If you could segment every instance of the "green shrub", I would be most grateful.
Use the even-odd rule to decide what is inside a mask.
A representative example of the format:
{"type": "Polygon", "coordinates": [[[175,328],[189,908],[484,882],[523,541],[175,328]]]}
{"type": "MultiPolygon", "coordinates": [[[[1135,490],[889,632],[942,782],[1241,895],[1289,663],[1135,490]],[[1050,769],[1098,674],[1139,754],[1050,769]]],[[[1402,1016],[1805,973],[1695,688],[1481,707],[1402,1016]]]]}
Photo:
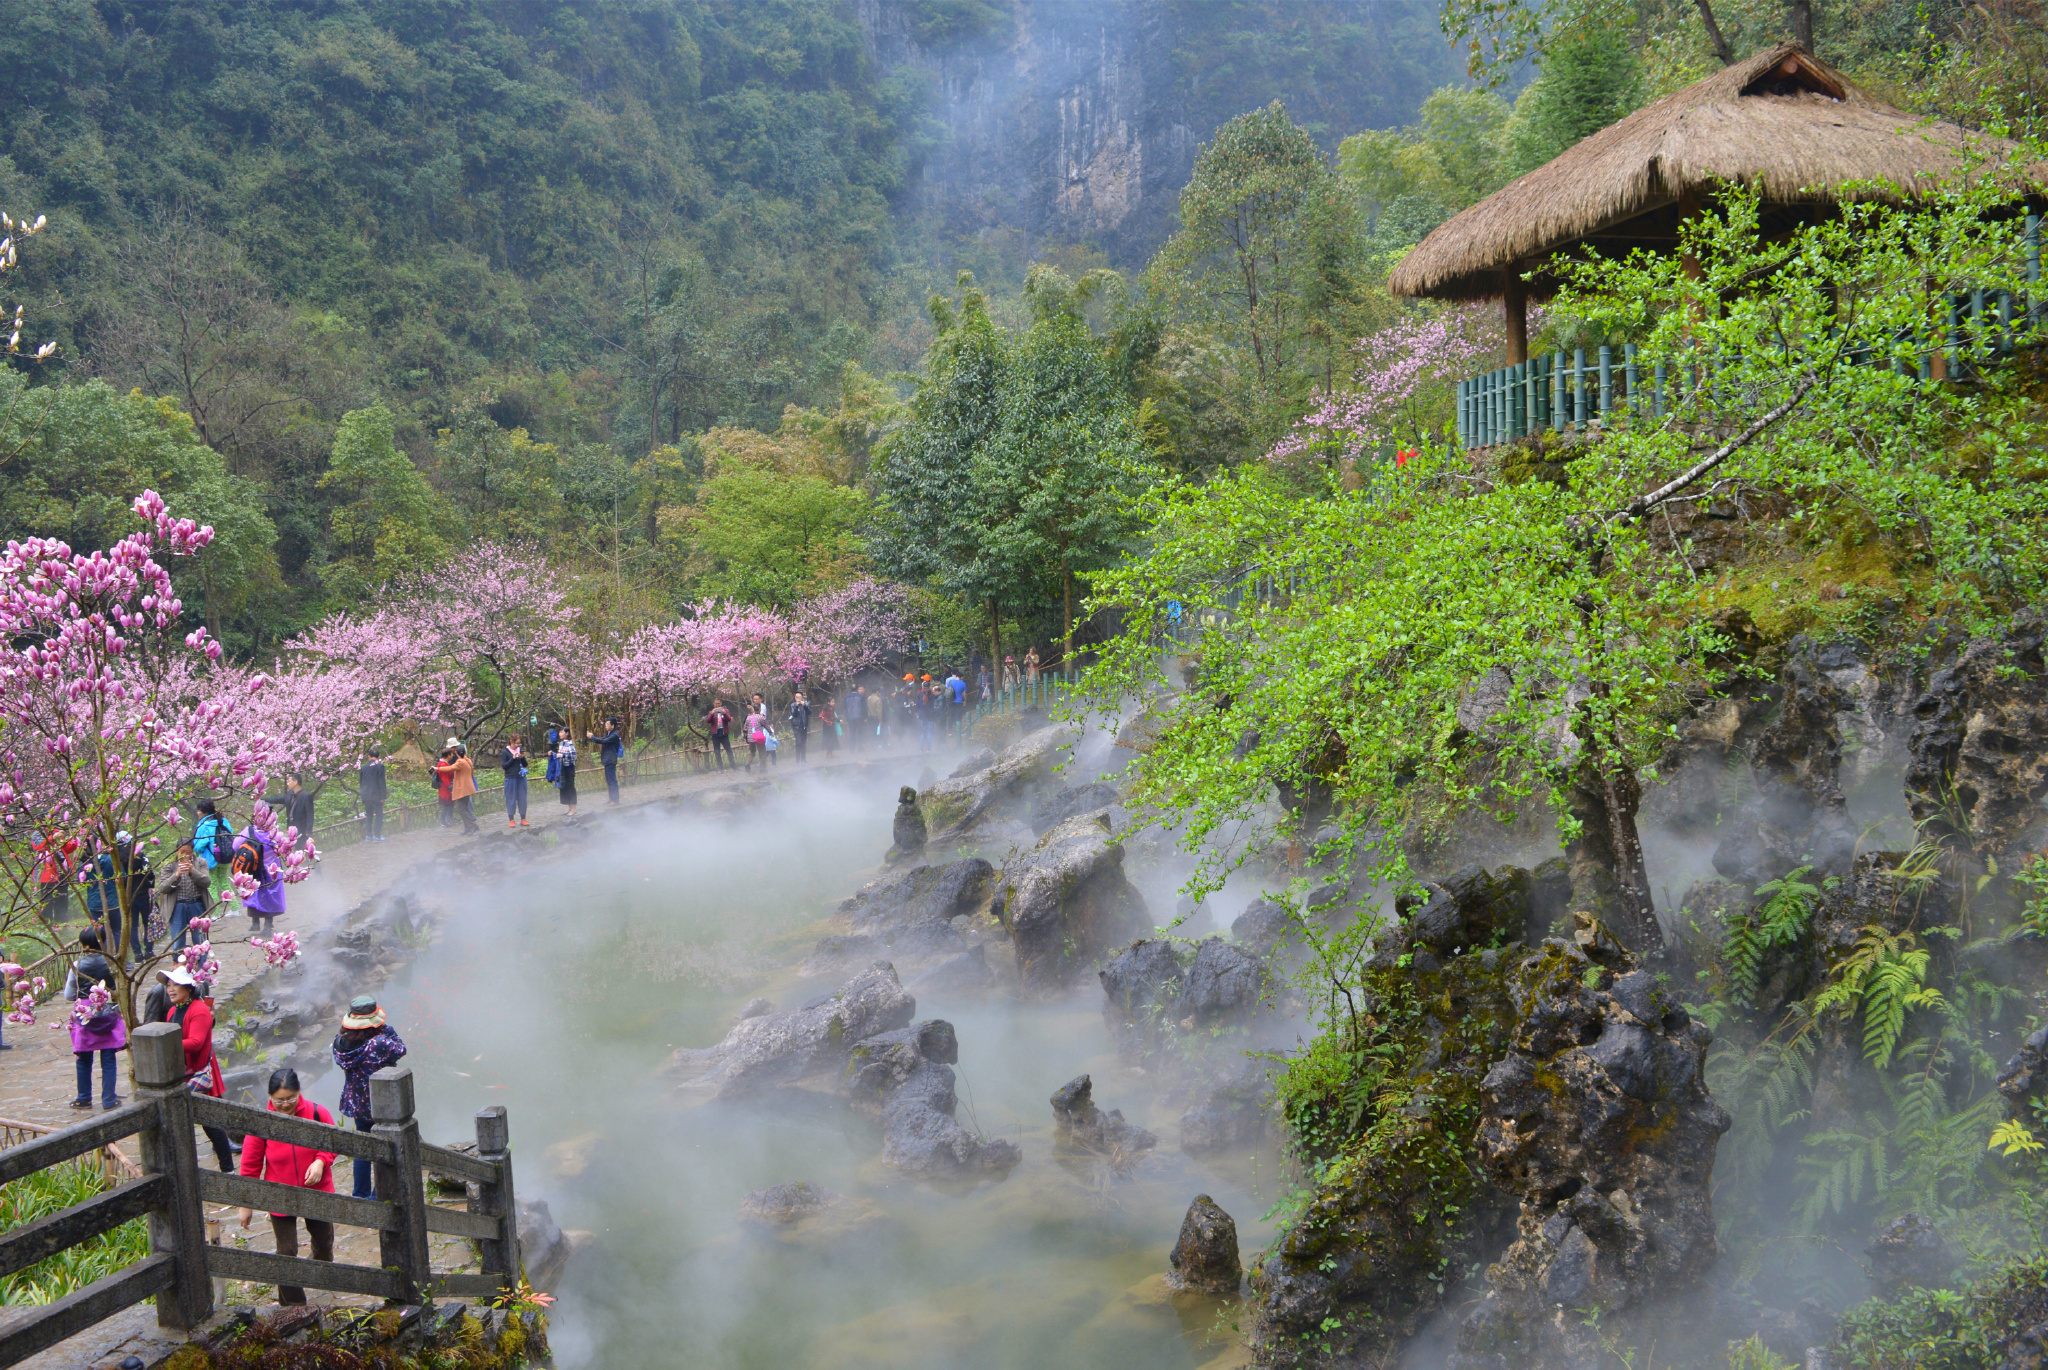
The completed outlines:
{"type": "MultiPolygon", "coordinates": [[[[59,1253],[0,1280],[0,1304],[47,1304],[140,1260],[150,1254],[145,1220],[136,1219],[78,1246],[59,1253]]],[[[95,1162],[75,1162],[42,1170],[0,1188],[0,1231],[13,1231],[44,1217],[93,1198],[109,1187],[102,1168],[95,1162]]]]}

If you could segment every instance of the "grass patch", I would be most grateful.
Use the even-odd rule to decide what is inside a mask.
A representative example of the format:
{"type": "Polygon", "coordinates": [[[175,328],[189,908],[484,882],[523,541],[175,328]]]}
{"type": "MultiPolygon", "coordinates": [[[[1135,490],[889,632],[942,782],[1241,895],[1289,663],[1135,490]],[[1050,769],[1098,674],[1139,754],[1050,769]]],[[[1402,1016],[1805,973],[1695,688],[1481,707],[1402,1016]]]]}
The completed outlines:
{"type": "MultiPolygon", "coordinates": [[[[134,1219],[115,1230],[0,1279],[0,1304],[48,1304],[144,1258],[150,1253],[145,1219],[134,1219]]],[[[95,1197],[110,1186],[97,1162],[74,1162],[49,1168],[0,1187],[0,1230],[13,1231],[42,1218],[95,1197]]]]}

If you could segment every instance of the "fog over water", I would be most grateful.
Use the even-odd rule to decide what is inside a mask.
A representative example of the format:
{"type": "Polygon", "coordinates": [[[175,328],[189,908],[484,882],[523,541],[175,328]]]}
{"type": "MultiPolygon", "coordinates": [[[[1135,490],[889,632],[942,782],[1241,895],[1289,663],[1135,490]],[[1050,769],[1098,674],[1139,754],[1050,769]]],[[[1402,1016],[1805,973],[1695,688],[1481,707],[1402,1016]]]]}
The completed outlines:
{"type": "MultiPolygon", "coordinates": [[[[1102,992],[1090,975],[1061,1002],[1021,1002],[1009,993],[918,996],[917,1018],[947,1018],[959,1031],[959,1119],[971,1129],[1020,1143],[1024,1161],[1003,1180],[949,1189],[907,1180],[880,1165],[880,1129],[830,1093],[785,1094],[757,1106],[681,1104],[662,1068],[675,1048],[715,1043],[754,995],[791,1009],[837,987],[796,974],[830,908],[868,879],[888,842],[896,788],[920,762],[854,779],[784,777],[788,792],[732,818],[629,813],[587,829],[576,857],[463,892],[432,945],[380,997],[410,1048],[425,1136],[438,1142],[470,1138],[477,1107],[509,1107],[520,1196],[546,1198],[560,1226],[597,1235],[570,1266],[551,1325],[564,1367],[1118,1367],[1195,1367],[1214,1356],[1215,1306],[1173,1308],[1143,1282],[1160,1274],[1190,1198],[1208,1192],[1236,1218],[1246,1254],[1263,1244],[1282,1179],[1271,1156],[1195,1164],[1176,1147],[1178,1103],[1155,1104],[1152,1078],[1116,1062],[1101,1018],[1102,992]],[[1050,1095],[1083,1070],[1094,1074],[1096,1101],[1159,1134],[1160,1146],[1127,1179],[1071,1170],[1052,1157],[1050,1095]],[[845,1196],[835,1237],[808,1246],[740,1227],[736,1212],[749,1190],[805,1179],[845,1196]]],[[[1171,892],[1146,890],[1156,922],[1171,916],[1171,892]]],[[[317,1098],[339,1089],[333,1077],[306,1082],[317,1098]]]]}

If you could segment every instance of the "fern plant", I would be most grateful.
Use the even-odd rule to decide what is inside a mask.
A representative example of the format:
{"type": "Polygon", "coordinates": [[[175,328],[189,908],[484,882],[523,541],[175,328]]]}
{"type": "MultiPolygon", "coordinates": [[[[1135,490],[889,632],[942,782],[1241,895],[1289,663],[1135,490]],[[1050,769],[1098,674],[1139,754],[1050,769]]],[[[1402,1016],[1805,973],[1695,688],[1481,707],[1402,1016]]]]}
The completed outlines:
{"type": "Polygon", "coordinates": [[[1851,1016],[1861,1012],[1864,1021],[1863,1046],[1866,1059],[1880,1070],[1889,1065],[1910,1010],[1947,1007],[1942,991],[1925,984],[1931,959],[1910,930],[1893,933],[1879,925],[1867,926],[1855,947],[1836,969],[1833,980],[1814,1001],[1818,1014],[1836,1012],[1851,1016]]]}
{"type": "Polygon", "coordinates": [[[1765,954],[1774,948],[1797,945],[1806,935],[1822,888],[1804,879],[1813,870],[1810,865],[1795,869],[1779,879],[1757,886],[1756,894],[1765,900],[1729,927],[1723,951],[1731,996],[1743,1007],[1754,1008],[1765,954]]]}

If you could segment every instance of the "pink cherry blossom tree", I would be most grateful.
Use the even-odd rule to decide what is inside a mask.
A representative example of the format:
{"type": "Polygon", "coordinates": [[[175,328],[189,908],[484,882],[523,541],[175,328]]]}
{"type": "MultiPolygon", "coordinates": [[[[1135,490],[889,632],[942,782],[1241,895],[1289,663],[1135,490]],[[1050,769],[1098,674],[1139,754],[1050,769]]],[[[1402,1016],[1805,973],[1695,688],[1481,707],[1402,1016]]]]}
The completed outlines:
{"type": "MultiPolygon", "coordinates": [[[[1409,314],[1383,330],[1361,337],[1352,349],[1355,361],[1350,387],[1335,393],[1302,419],[1274,446],[1267,459],[1282,464],[1321,462],[1334,466],[1392,457],[1399,449],[1424,446],[1453,419],[1456,382],[1500,363],[1506,336],[1498,309],[1456,308],[1430,314],[1409,314]]],[[[1529,326],[1532,332],[1541,325],[1540,310],[1529,326]]]]}
{"type": "MultiPolygon", "coordinates": [[[[183,826],[177,804],[187,797],[240,790],[261,794],[272,757],[270,738],[242,726],[246,697],[262,690],[264,682],[241,679],[231,691],[219,666],[220,648],[202,629],[187,632],[164,558],[198,556],[212,540],[212,530],[171,515],[155,491],[145,491],[131,506],[143,526],[108,550],[80,553],[56,538],[9,542],[0,559],[0,872],[11,893],[4,925],[9,936],[54,951],[61,945],[43,875],[52,860],[67,892],[106,855],[118,873],[183,826]]],[[[127,930],[151,911],[123,878],[102,893],[120,910],[124,936],[106,949],[119,974],[117,997],[133,1022],[134,986],[141,969],[129,953],[127,930]]]]}

